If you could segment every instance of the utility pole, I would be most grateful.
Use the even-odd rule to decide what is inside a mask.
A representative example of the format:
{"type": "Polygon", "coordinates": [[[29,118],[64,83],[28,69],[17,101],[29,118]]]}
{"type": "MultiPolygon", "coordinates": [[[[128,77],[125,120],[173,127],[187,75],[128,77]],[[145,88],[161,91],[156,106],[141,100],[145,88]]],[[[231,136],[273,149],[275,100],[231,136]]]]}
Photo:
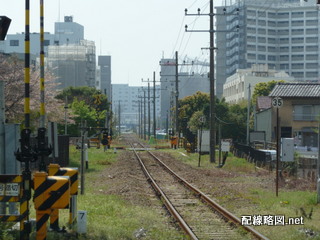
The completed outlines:
{"type": "Polygon", "coordinates": [[[151,122],[150,120],[151,116],[150,112],[151,114],[150,103],[150,83],[148,78],[148,140],[150,140],[151,128],[151,122]]]}
{"type": "Polygon", "coordinates": [[[68,98],[66,94],[65,99],[65,107],[64,105],[65,113],[65,133],[63,134],[67,135],[67,118],[68,112],[67,114],[68,108],[68,98]]]}
{"type": "Polygon", "coordinates": [[[121,107],[120,102],[122,101],[119,100],[118,108],[118,112],[119,124],[118,123],[119,127],[119,137],[121,134],[121,107]]]}
{"type": "Polygon", "coordinates": [[[248,91],[248,98],[247,113],[247,135],[246,137],[248,138],[246,140],[247,142],[248,147],[250,143],[250,135],[249,137],[250,131],[250,116],[251,100],[251,86],[249,82],[248,91]]]}
{"type": "Polygon", "coordinates": [[[156,85],[155,70],[153,73],[153,134],[155,139],[157,139],[156,134],[156,85]]]}
{"type": "MultiPolygon", "coordinates": [[[[175,95],[175,109],[176,107],[175,116],[175,131],[177,138],[178,136],[178,142],[179,140],[180,135],[179,132],[180,132],[179,129],[179,101],[178,103],[179,97],[179,85],[178,66],[178,51],[176,51],[175,54],[176,61],[175,68],[175,74],[176,72],[175,81],[175,86],[176,90],[175,95]]],[[[179,147],[179,144],[178,145],[179,147]]]]}
{"type": "MultiPolygon", "coordinates": [[[[174,94],[175,102],[175,106],[176,112],[175,110],[175,115],[174,120],[175,118],[175,123],[174,125],[175,131],[174,131],[177,137],[179,137],[179,116],[179,75],[178,68],[180,64],[179,65],[178,58],[178,51],[176,51],[175,54],[175,74],[173,75],[166,75],[160,74],[161,77],[165,77],[166,76],[171,77],[175,77],[175,89],[174,94]]],[[[186,64],[184,63],[180,65],[193,65],[193,63],[191,64],[186,64]]],[[[161,66],[161,63],[160,64],[161,66]]]]}
{"type": "Polygon", "coordinates": [[[144,98],[143,102],[143,106],[144,120],[143,119],[144,123],[144,140],[146,140],[146,93],[144,89],[143,90],[143,100],[144,98]]]}
{"type": "MultiPolygon", "coordinates": [[[[210,0],[210,10],[209,14],[202,14],[200,8],[198,8],[198,13],[196,14],[187,14],[188,10],[186,8],[185,11],[185,15],[188,16],[196,16],[209,15],[210,20],[209,23],[209,30],[188,30],[188,26],[186,24],[185,27],[185,31],[188,32],[209,32],[210,36],[210,48],[209,46],[210,54],[210,72],[209,76],[210,84],[210,117],[209,121],[210,129],[210,162],[213,163],[215,162],[215,154],[216,136],[215,115],[216,115],[215,110],[215,76],[214,53],[215,48],[214,43],[214,33],[216,32],[214,29],[214,16],[219,14],[215,14],[213,10],[214,10],[213,5],[213,0],[210,0]]],[[[225,13],[221,15],[229,15],[224,12],[225,13]]],[[[239,9],[237,9],[237,14],[239,11],[239,9]]],[[[223,10],[226,11],[226,9],[223,10]]]]}

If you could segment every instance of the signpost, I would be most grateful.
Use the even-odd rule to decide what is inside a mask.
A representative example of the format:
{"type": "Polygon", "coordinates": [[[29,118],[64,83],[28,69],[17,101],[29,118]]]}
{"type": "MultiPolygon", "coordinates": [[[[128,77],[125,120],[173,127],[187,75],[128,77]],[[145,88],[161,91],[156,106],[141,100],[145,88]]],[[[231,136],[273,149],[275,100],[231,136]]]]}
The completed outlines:
{"type": "Polygon", "coordinates": [[[280,109],[283,105],[283,101],[281,98],[277,97],[276,97],[272,99],[272,106],[276,108],[276,117],[277,121],[276,132],[276,146],[277,150],[276,167],[276,195],[278,198],[278,194],[279,176],[279,168],[280,150],[280,126],[279,111],[279,107],[280,109]]]}

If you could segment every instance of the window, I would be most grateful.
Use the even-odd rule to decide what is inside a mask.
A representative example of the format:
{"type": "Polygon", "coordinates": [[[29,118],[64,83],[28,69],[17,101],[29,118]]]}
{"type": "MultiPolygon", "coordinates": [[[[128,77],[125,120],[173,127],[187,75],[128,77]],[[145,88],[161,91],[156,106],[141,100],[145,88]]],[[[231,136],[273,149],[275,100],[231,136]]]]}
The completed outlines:
{"type": "Polygon", "coordinates": [[[248,34],[249,33],[255,34],[256,33],[256,29],[254,28],[248,27],[247,30],[248,34]]]}
{"type": "Polygon", "coordinates": [[[276,35],[277,33],[275,29],[268,29],[268,35],[276,35]]]}
{"type": "Polygon", "coordinates": [[[265,52],[266,50],[266,46],[258,46],[258,51],[265,52]]]}
{"type": "Polygon", "coordinates": [[[268,48],[268,52],[276,52],[276,47],[273,47],[269,46],[268,48]]]}
{"type": "Polygon", "coordinates": [[[248,43],[247,48],[247,50],[254,51],[256,51],[256,46],[254,45],[249,45],[248,43]]]}
{"type": "Polygon", "coordinates": [[[306,23],[307,26],[317,26],[318,24],[318,20],[307,20],[306,23]]]}
{"type": "Polygon", "coordinates": [[[318,34],[318,29],[316,28],[312,28],[310,29],[306,29],[306,34],[318,34]]]}
{"type": "Polygon", "coordinates": [[[266,55],[263,55],[259,54],[258,56],[258,60],[266,60],[266,55]]]}
{"type": "Polygon", "coordinates": [[[308,54],[310,55],[306,55],[306,60],[318,60],[318,55],[316,54],[308,54]]]}
{"type": "Polygon", "coordinates": [[[288,70],[289,68],[289,64],[280,64],[280,69],[283,70],[288,70]]]}
{"type": "Polygon", "coordinates": [[[318,51],[318,46],[306,46],[306,51],[311,52],[318,51]]]}
{"type": "MultiPolygon", "coordinates": [[[[270,55],[268,57],[268,61],[276,61],[276,56],[270,55]]],[[[269,66],[270,66],[270,65],[269,64],[269,66]]]]}
{"type": "Polygon", "coordinates": [[[304,38],[292,38],[292,42],[293,44],[296,43],[303,43],[304,42],[304,38]]]}
{"type": "Polygon", "coordinates": [[[278,13],[278,18],[289,19],[289,13],[287,12],[282,12],[278,13]]]}
{"type": "Polygon", "coordinates": [[[318,63],[307,63],[306,66],[307,69],[317,69],[318,67],[318,63]]]}
{"type": "Polygon", "coordinates": [[[271,18],[275,18],[276,17],[276,13],[274,12],[268,12],[268,17],[271,18]]]}
{"type": "Polygon", "coordinates": [[[276,27],[276,22],[274,21],[268,21],[268,26],[271,27],[276,27]]]}
{"type": "Polygon", "coordinates": [[[299,20],[297,21],[292,21],[292,26],[303,26],[304,25],[304,21],[303,20],[299,20]]]}
{"type": "Polygon", "coordinates": [[[256,37],[252,36],[247,36],[247,41],[250,42],[255,42],[256,41],[256,37]]]}
{"type": "Polygon", "coordinates": [[[314,72],[307,72],[306,75],[307,78],[318,78],[318,72],[316,71],[314,72]]]}
{"type": "Polygon", "coordinates": [[[296,63],[292,64],[292,69],[303,69],[304,65],[303,63],[296,63]]]}
{"type": "Polygon", "coordinates": [[[289,38],[280,38],[280,44],[289,44],[289,38]]]}
{"type": "Polygon", "coordinates": [[[307,37],[306,39],[306,43],[317,43],[318,41],[318,37],[307,37]]]}
{"type": "Polygon", "coordinates": [[[44,40],[44,46],[49,46],[50,44],[50,40],[44,40]]]}
{"type": "Polygon", "coordinates": [[[257,55],[253,54],[248,53],[247,57],[249,58],[247,59],[255,59],[257,57],[255,56],[257,55]]]}
{"type": "Polygon", "coordinates": [[[306,13],[306,17],[317,17],[318,16],[318,12],[316,11],[309,11],[307,12],[306,13]]]}
{"type": "Polygon", "coordinates": [[[292,52],[303,52],[304,50],[304,46],[294,46],[291,48],[292,52]]]}
{"type": "Polygon", "coordinates": [[[268,38],[268,43],[273,44],[277,43],[276,42],[276,39],[274,38],[268,38]]]}
{"type": "Polygon", "coordinates": [[[282,30],[278,30],[278,34],[281,35],[288,35],[289,34],[289,30],[288,29],[284,29],[282,30]]]}
{"type": "Polygon", "coordinates": [[[298,80],[304,77],[304,72],[293,72],[290,74],[298,80]]]}
{"type": "Polygon", "coordinates": [[[10,46],[19,46],[19,40],[10,40],[10,46]]]}
{"type": "Polygon", "coordinates": [[[304,29],[292,29],[291,31],[292,35],[303,35],[304,33],[304,29]]]}
{"type": "Polygon", "coordinates": [[[266,12],[264,11],[258,11],[258,17],[266,17],[266,12]]]}
{"type": "Polygon", "coordinates": [[[292,12],[291,16],[293,17],[291,18],[303,18],[304,16],[304,12],[292,12]]]}
{"type": "Polygon", "coordinates": [[[279,21],[278,23],[278,27],[289,27],[289,21],[279,21]]]}
{"type": "Polygon", "coordinates": [[[289,60],[289,56],[287,55],[280,55],[280,61],[288,61],[289,60]]]}
{"type": "Polygon", "coordinates": [[[289,47],[280,47],[280,52],[289,52],[289,47]]]}
{"type": "Polygon", "coordinates": [[[304,55],[292,55],[291,59],[293,60],[291,61],[303,61],[304,59],[304,55]]]}

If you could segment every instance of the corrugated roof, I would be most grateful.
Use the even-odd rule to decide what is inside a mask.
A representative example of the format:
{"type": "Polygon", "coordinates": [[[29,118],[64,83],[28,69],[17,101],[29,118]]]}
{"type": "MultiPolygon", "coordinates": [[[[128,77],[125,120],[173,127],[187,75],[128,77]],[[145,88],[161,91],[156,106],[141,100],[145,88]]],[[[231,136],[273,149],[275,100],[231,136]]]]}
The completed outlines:
{"type": "Polygon", "coordinates": [[[274,88],[269,95],[271,97],[311,97],[309,98],[319,97],[320,99],[320,84],[318,83],[278,83],[274,88]]]}

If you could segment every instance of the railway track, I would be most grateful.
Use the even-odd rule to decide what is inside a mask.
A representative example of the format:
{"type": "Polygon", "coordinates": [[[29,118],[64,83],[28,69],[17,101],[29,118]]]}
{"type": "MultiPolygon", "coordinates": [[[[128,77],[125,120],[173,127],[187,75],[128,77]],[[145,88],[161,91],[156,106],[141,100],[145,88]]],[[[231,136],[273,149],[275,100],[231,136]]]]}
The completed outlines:
{"type": "Polygon", "coordinates": [[[142,169],[148,180],[159,196],[162,200],[168,210],[180,226],[191,239],[211,240],[212,239],[224,239],[228,240],[237,239],[268,239],[249,226],[241,226],[241,220],[220,206],[206,195],[180,177],[167,166],[152,152],[148,150],[140,151],[145,147],[140,143],[132,143],[133,139],[126,139],[131,146],[134,153],[140,164],[142,169]]]}

